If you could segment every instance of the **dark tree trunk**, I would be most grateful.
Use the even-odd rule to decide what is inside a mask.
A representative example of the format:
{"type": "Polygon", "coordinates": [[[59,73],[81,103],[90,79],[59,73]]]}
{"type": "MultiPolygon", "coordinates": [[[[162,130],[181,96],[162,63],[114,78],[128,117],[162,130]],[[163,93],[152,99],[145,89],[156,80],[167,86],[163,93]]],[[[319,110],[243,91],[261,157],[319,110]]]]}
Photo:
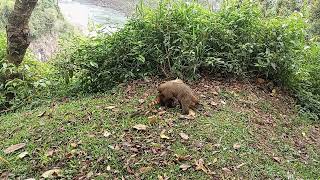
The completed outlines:
{"type": "Polygon", "coordinates": [[[7,58],[9,62],[15,64],[16,66],[20,65],[25,55],[27,49],[30,43],[30,30],[28,25],[31,14],[36,5],[38,0],[16,0],[15,2],[14,9],[9,16],[8,20],[8,24],[6,28],[7,34],[7,58]]]}

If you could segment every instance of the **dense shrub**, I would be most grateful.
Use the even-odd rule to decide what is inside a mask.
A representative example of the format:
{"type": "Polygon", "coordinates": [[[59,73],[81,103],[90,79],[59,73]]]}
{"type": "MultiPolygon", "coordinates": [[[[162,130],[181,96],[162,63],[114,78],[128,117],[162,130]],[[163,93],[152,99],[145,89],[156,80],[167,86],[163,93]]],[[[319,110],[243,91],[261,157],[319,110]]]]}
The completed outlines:
{"type": "Polygon", "coordinates": [[[128,80],[157,75],[161,76],[187,78],[196,78],[204,72],[214,75],[218,73],[228,76],[247,77],[263,77],[288,87],[297,96],[305,110],[320,113],[319,98],[319,54],[317,54],[319,47],[313,43],[307,41],[307,26],[301,14],[294,13],[287,17],[265,17],[258,5],[244,0],[240,7],[238,3],[225,3],[218,12],[213,12],[195,3],[188,3],[181,1],[163,1],[154,9],[141,6],[137,10],[136,16],[127,23],[124,28],[111,35],[102,35],[92,38],[78,40],[68,53],[61,54],[57,60],[61,73],[67,82],[75,82],[77,89],[86,92],[94,92],[103,91],[117,83],[128,80]]]}
{"type": "Polygon", "coordinates": [[[80,42],[78,47],[71,55],[59,57],[68,60],[68,67],[63,69],[74,70],[72,74],[79,78],[82,88],[86,91],[94,92],[103,90],[111,86],[116,82],[120,82],[130,79],[139,78],[150,75],[155,75],[186,78],[194,78],[204,71],[229,75],[239,75],[243,76],[259,75],[284,83],[291,75],[295,68],[294,64],[304,43],[305,27],[303,19],[297,14],[293,15],[288,18],[263,18],[257,5],[245,2],[239,7],[233,4],[224,5],[220,11],[213,12],[195,3],[165,1],[160,3],[156,10],[141,6],[138,10],[136,17],[130,20],[122,30],[110,36],[103,35],[80,42]]]}
{"type": "Polygon", "coordinates": [[[22,64],[18,68],[12,64],[8,63],[5,58],[6,52],[6,37],[4,33],[0,33],[0,65],[1,63],[0,72],[0,114],[4,111],[12,110],[23,106],[28,104],[31,105],[37,105],[42,101],[44,96],[48,96],[50,91],[49,87],[50,83],[46,78],[50,72],[50,68],[48,64],[43,63],[35,60],[28,52],[22,64]],[[14,74],[19,74],[19,77],[11,78],[7,79],[6,77],[13,75],[14,74]],[[12,99],[7,96],[11,94],[12,99]]]}

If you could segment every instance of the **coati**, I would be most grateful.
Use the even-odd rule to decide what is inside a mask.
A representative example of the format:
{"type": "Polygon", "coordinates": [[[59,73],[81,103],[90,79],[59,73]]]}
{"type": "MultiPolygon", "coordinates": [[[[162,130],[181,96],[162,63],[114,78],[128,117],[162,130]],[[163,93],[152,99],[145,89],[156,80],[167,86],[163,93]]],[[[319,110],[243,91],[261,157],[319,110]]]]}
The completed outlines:
{"type": "Polygon", "coordinates": [[[193,93],[190,87],[183,82],[182,80],[178,79],[174,80],[168,81],[160,85],[157,89],[159,93],[158,97],[160,104],[169,107],[174,107],[177,100],[180,104],[182,109],[182,114],[189,114],[189,110],[192,109],[194,110],[199,103],[198,99],[197,98],[193,93]]]}
{"type": "MultiPolygon", "coordinates": [[[[198,108],[198,105],[201,105],[198,100],[194,95],[190,87],[183,82],[182,80],[179,79],[173,80],[164,83],[160,85],[157,89],[159,93],[155,99],[150,103],[149,102],[147,110],[157,104],[171,108],[171,107],[175,107],[179,103],[182,109],[182,113],[185,114],[189,114],[191,109],[195,110],[195,108],[198,108]]],[[[133,113],[130,117],[132,117],[143,114],[146,114],[150,112],[143,108],[144,109],[140,109],[133,113]]]]}

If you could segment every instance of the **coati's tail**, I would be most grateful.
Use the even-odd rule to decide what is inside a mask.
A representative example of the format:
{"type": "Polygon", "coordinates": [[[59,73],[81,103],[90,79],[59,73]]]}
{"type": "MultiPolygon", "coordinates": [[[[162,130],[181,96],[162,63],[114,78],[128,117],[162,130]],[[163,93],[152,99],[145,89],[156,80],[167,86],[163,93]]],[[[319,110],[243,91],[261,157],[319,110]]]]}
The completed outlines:
{"type": "Polygon", "coordinates": [[[151,107],[156,105],[160,103],[160,98],[158,95],[153,101],[148,104],[148,107],[151,107]]]}

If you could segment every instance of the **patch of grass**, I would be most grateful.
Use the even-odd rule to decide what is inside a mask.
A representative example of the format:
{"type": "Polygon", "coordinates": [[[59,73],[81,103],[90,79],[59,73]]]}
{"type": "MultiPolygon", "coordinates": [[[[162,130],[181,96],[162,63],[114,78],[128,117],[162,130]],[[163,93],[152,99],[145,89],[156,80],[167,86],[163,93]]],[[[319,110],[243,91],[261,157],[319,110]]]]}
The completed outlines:
{"type": "Polygon", "coordinates": [[[195,120],[179,119],[179,108],[167,110],[163,115],[157,114],[163,110],[155,109],[155,114],[158,118],[154,124],[147,119],[152,114],[130,117],[139,107],[143,107],[151,101],[155,94],[155,84],[149,83],[132,83],[100,95],[53,103],[50,107],[43,107],[29,111],[23,111],[6,115],[0,117],[0,156],[9,161],[10,165],[0,163],[0,173],[11,172],[13,177],[28,178],[39,178],[42,173],[55,167],[62,169],[64,178],[92,176],[96,179],[108,179],[118,177],[146,179],[156,179],[160,176],[172,179],[200,179],[223,178],[265,179],[284,178],[291,177],[295,178],[314,179],[320,176],[318,169],[320,160],[319,153],[320,135],[316,125],[306,120],[301,124],[296,123],[298,116],[289,106],[285,110],[290,112],[288,117],[282,117],[283,111],[282,107],[288,102],[279,95],[277,101],[260,91],[251,91],[248,87],[241,88],[220,83],[219,86],[225,90],[217,95],[207,93],[210,86],[194,85],[199,88],[199,94],[205,95],[201,100],[205,107],[202,112],[198,112],[195,120]],[[14,144],[25,142],[27,147],[7,155],[2,150],[14,144]],[[203,159],[207,173],[201,170],[197,170],[196,161],[203,159]],[[132,128],[136,124],[143,124],[148,125],[147,131],[139,131],[132,128]],[[235,92],[242,95],[235,98],[225,98],[224,92],[235,92]],[[23,151],[29,152],[28,156],[20,159],[16,156],[23,151]],[[179,167],[183,164],[191,165],[185,172],[179,167]],[[188,135],[189,139],[182,139],[178,133],[184,133],[188,135]],[[218,102],[218,106],[209,105],[213,98],[218,102]],[[248,105],[242,102],[249,99],[256,99],[248,105]],[[164,139],[160,137],[161,131],[170,139],[164,139]],[[226,104],[220,103],[220,99],[226,101],[226,104]],[[39,117],[45,111],[44,115],[39,117]]]}

